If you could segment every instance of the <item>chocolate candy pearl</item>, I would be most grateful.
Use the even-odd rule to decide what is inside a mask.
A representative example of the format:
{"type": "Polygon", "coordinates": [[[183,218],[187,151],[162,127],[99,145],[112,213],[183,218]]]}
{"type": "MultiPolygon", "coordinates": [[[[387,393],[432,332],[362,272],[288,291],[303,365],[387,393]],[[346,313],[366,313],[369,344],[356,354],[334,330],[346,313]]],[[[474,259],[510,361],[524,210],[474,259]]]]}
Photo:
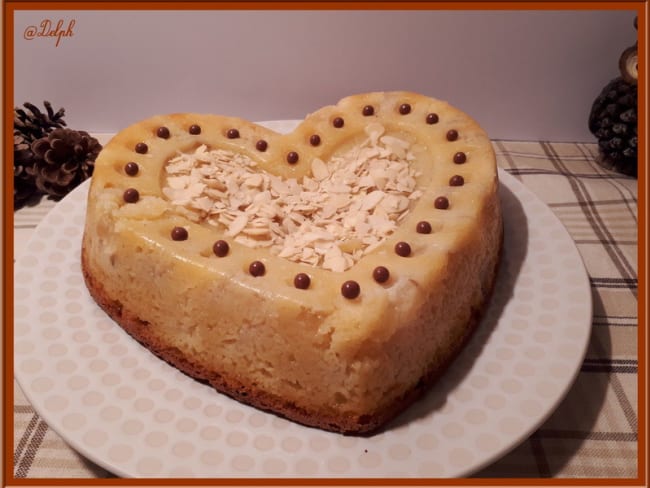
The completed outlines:
{"type": "Polygon", "coordinates": [[[435,198],[434,204],[435,208],[443,210],[448,208],[449,206],[449,201],[446,197],[442,196],[435,198]]]}
{"type": "Polygon", "coordinates": [[[139,199],[139,191],[134,188],[129,188],[124,191],[123,198],[126,203],[134,203],[138,201],[139,199]]]}
{"type": "Polygon", "coordinates": [[[401,241],[396,244],[394,249],[395,249],[396,254],[397,254],[402,257],[408,257],[411,253],[411,249],[410,245],[406,242],[401,241]]]}
{"type": "Polygon", "coordinates": [[[426,118],[426,123],[430,125],[432,125],[438,123],[439,119],[438,115],[435,113],[429,113],[426,118]]]}
{"type": "Polygon", "coordinates": [[[358,297],[360,293],[360,286],[356,281],[350,280],[343,283],[341,287],[341,293],[345,298],[349,299],[353,299],[358,297]]]}
{"type": "Polygon", "coordinates": [[[131,176],[135,176],[138,174],[139,170],[139,166],[134,162],[129,162],[124,166],[124,170],[127,175],[131,176]]]}
{"type": "Polygon", "coordinates": [[[177,226],[172,229],[171,234],[171,238],[175,241],[183,241],[187,239],[188,237],[188,231],[183,227],[177,226]]]}
{"type": "Polygon", "coordinates": [[[286,158],[288,163],[293,164],[297,163],[299,159],[299,157],[298,153],[292,151],[288,153],[286,158]]]}
{"type": "Polygon", "coordinates": [[[380,283],[384,283],[385,282],[389,279],[390,275],[389,271],[386,267],[382,266],[377,266],[373,271],[373,278],[376,282],[380,283]]]}
{"type": "Polygon", "coordinates": [[[298,273],[294,278],[294,286],[299,289],[305,289],[309,288],[310,284],[310,276],[305,273],[298,273]]]}
{"type": "Polygon", "coordinates": [[[409,114],[411,112],[411,108],[410,104],[405,104],[407,103],[403,104],[399,107],[399,113],[403,115],[409,114]]]}
{"type": "Polygon", "coordinates": [[[256,142],[256,149],[261,152],[265,152],[268,147],[268,143],[264,140],[261,139],[256,142]]]}
{"type": "Polygon", "coordinates": [[[416,232],[422,234],[430,234],[432,230],[432,227],[430,223],[426,221],[421,221],[417,223],[416,228],[416,232]]]}
{"type": "Polygon", "coordinates": [[[249,268],[249,272],[252,276],[257,277],[263,276],[265,273],[265,265],[260,261],[254,261],[250,264],[249,268]]]}
{"type": "Polygon", "coordinates": [[[198,125],[194,124],[189,127],[189,130],[188,130],[191,135],[197,135],[201,133],[201,127],[198,125]]]}
{"type": "Polygon", "coordinates": [[[135,147],[135,151],[140,154],[144,154],[147,153],[148,149],[148,148],[147,144],[143,142],[138,142],[135,147]]]}
{"type": "Polygon", "coordinates": [[[230,139],[235,139],[240,137],[239,131],[238,130],[233,128],[234,129],[229,129],[227,132],[227,137],[230,139]]]}
{"type": "Polygon", "coordinates": [[[460,175],[455,175],[450,178],[449,183],[450,186],[463,186],[464,184],[464,178],[460,175]]]}
{"type": "Polygon", "coordinates": [[[311,145],[315,147],[319,145],[320,145],[321,141],[320,135],[314,134],[310,137],[309,141],[311,145]]]}
{"type": "Polygon", "coordinates": [[[374,107],[370,105],[366,105],[365,107],[364,105],[362,112],[363,116],[370,116],[374,115],[374,107]]]}
{"type": "Polygon", "coordinates": [[[157,129],[156,134],[159,137],[164,139],[168,139],[170,136],[170,132],[168,128],[163,126],[162,126],[157,129]]]}
{"type": "Polygon", "coordinates": [[[213,250],[214,254],[218,257],[224,257],[228,254],[229,250],[229,244],[224,240],[219,240],[215,242],[213,246],[213,250]]]}
{"type": "Polygon", "coordinates": [[[335,128],[342,128],[344,125],[344,119],[341,117],[337,117],[333,119],[332,123],[335,128]]]}
{"type": "Polygon", "coordinates": [[[446,139],[449,141],[454,141],[458,139],[458,132],[454,129],[450,129],[446,134],[446,139]]]}
{"type": "Polygon", "coordinates": [[[463,152],[456,152],[453,158],[454,163],[458,164],[462,164],[466,162],[467,158],[465,153],[463,152]]]}

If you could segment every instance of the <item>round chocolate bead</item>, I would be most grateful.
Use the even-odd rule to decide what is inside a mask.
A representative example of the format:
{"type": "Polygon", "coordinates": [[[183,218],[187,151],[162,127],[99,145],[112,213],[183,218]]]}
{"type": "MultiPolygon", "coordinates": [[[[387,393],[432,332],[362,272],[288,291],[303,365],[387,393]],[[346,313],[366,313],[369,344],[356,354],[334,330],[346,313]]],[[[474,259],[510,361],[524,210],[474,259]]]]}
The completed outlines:
{"type": "Polygon", "coordinates": [[[137,189],[133,188],[129,188],[124,191],[123,198],[126,203],[134,203],[138,201],[139,199],[139,193],[137,189]]]}
{"type": "Polygon", "coordinates": [[[177,226],[172,229],[171,234],[171,238],[175,241],[183,241],[187,239],[188,237],[188,230],[183,227],[177,226]]]}
{"type": "Polygon", "coordinates": [[[147,153],[148,149],[148,148],[147,144],[143,142],[138,142],[135,147],[135,151],[140,154],[144,154],[147,153]]]}
{"type": "Polygon", "coordinates": [[[261,139],[256,142],[256,149],[261,152],[265,152],[268,147],[268,143],[264,140],[261,139]]]}
{"type": "Polygon", "coordinates": [[[237,129],[233,128],[232,128],[227,131],[227,138],[231,139],[235,139],[240,137],[239,131],[237,129]]]}
{"type": "Polygon", "coordinates": [[[260,261],[254,261],[250,264],[249,269],[249,271],[252,276],[257,277],[263,276],[265,273],[265,265],[260,261]]]}
{"type": "Polygon", "coordinates": [[[432,227],[430,223],[426,221],[421,221],[417,223],[416,228],[416,232],[422,234],[430,234],[432,230],[432,227]]]}
{"type": "Polygon", "coordinates": [[[125,173],[130,176],[135,176],[137,175],[139,171],[139,167],[137,163],[133,162],[129,162],[125,164],[124,169],[125,173]]]}
{"type": "Polygon", "coordinates": [[[309,288],[310,284],[310,278],[308,274],[304,273],[299,273],[295,275],[294,280],[294,286],[299,289],[305,289],[309,288]]]}
{"type": "Polygon", "coordinates": [[[466,162],[467,158],[465,153],[463,152],[456,152],[453,158],[454,163],[458,164],[462,164],[466,162]]]}
{"type": "Polygon", "coordinates": [[[435,113],[428,113],[426,117],[426,123],[430,125],[432,125],[438,123],[439,119],[439,116],[435,113]]]}
{"type": "Polygon", "coordinates": [[[332,123],[335,128],[342,128],[344,125],[344,119],[341,117],[337,117],[333,119],[332,123]]]}
{"type": "Polygon", "coordinates": [[[389,279],[390,275],[389,271],[386,267],[382,266],[377,266],[373,271],[373,278],[376,282],[380,283],[384,283],[385,282],[389,279]]]}
{"type": "Polygon", "coordinates": [[[287,154],[286,159],[288,163],[293,164],[297,163],[299,159],[299,156],[297,152],[293,151],[292,151],[287,154]]]}
{"type": "Polygon", "coordinates": [[[360,287],[357,282],[352,280],[348,280],[343,283],[341,287],[341,292],[344,297],[348,299],[353,299],[358,297],[360,293],[360,287]]]}
{"type": "Polygon", "coordinates": [[[197,135],[201,133],[201,127],[198,125],[194,124],[189,127],[189,130],[188,130],[191,135],[197,135]]]}
{"type": "Polygon", "coordinates": [[[453,129],[450,129],[446,134],[446,139],[449,141],[454,141],[458,139],[458,134],[457,130],[453,129]]]}
{"type": "Polygon", "coordinates": [[[213,246],[213,250],[214,254],[218,257],[224,257],[228,254],[229,250],[229,244],[224,240],[219,240],[215,242],[213,246]]]}
{"type": "Polygon", "coordinates": [[[170,136],[170,132],[168,128],[163,126],[162,126],[157,129],[156,134],[159,137],[164,139],[168,139],[170,136]]]}
{"type": "Polygon", "coordinates": [[[403,115],[409,114],[411,111],[411,105],[406,103],[399,106],[399,113],[403,115]]]}
{"type": "Polygon", "coordinates": [[[455,175],[450,178],[449,183],[450,186],[463,186],[464,184],[464,180],[463,176],[459,175],[455,175]]]}
{"type": "Polygon", "coordinates": [[[362,114],[365,116],[370,116],[374,115],[374,107],[371,105],[367,105],[363,107],[362,114]]]}
{"type": "Polygon", "coordinates": [[[410,246],[407,242],[401,241],[396,244],[394,249],[395,249],[396,254],[397,254],[402,257],[408,257],[411,253],[411,248],[410,246]]]}
{"type": "Polygon", "coordinates": [[[309,141],[311,145],[315,147],[316,146],[320,145],[321,141],[320,135],[314,134],[312,136],[311,134],[309,141]]]}
{"type": "Polygon", "coordinates": [[[445,209],[449,208],[449,200],[444,196],[440,196],[435,199],[434,204],[435,208],[438,209],[445,210],[445,209]]]}

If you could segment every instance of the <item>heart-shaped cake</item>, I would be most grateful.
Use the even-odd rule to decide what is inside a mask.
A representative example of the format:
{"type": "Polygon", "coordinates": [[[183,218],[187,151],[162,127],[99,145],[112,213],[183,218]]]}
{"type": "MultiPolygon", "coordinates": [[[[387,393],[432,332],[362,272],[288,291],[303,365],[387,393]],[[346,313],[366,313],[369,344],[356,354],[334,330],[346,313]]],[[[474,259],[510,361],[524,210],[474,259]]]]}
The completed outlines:
{"type": "Polygon", "coordinates": [[[81,264],[89,291],[98,304],[122,327],[148,349],[187,374],[243,402],[310,426],[346,433],[365,433],[378,429],[429,387],[461,349],[480,319],[493,287],[502,243],[502,223],[495,156],[487,135],[470,117],[445,102],[409,92],[386,92],[355,95],[310,114],[290,134],[280,134],[240,118],[186,113],[152,117],[122,130],[105,146],[96,161],[89,192],[81,264]]]}

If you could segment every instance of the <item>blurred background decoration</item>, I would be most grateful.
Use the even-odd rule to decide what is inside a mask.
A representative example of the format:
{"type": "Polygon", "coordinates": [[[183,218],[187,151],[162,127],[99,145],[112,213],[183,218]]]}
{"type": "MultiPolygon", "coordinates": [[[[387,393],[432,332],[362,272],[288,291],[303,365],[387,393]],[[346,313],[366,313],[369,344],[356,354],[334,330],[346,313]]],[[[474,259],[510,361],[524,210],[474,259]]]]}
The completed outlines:
{"type": "Polygon", "coordinates": [[[44,101],[45,111],[41,111],[37,106],[28,102],[24,103],[22,108],[15,108],[13,133],[14,147],[14,210],[19,208],[45,195],[55,200],[59,200],[92,175],[95,160],[102,147],[97,140],[86,132],[67,128],[64,118],[65,109],[61,108],[55,112],[50,102],[44,101]]]}
{"type": "MultiPolygon", "coordinates": [[[[623,51],[619,59],[620,76],[610,81],[603,89],[594,102],[589,117],[589,129],[598,140],[599,152],[598,163],[604,167],[620,173],[636,177],[638,170],[638,123],[637,90],[638,70],[638,42],[623,51]]],[[[635,16],[634,27],[637,30],[638,20],[635,16]]]]}

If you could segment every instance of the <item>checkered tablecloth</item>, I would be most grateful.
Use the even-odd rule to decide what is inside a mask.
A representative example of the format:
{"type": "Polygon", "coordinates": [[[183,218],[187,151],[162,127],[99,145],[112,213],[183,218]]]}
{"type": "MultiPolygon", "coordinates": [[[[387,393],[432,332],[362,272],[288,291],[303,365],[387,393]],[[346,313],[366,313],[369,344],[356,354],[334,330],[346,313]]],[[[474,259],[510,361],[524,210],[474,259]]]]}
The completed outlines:
{"type": "MultiPolygon", "coordinates": [[[[573,386],[553,414],[527,439],[505,456],[475,475],[479,477],[634,478],[638,475],[638,355],[640,346],[637,339],[638,241],[637,180],[608,171],[597,164],[597,147],[593,144],[537,142],[494,141],[499,166],[519,180],[546,203],[563,223],[576,243],[589,275],[594,306],[591,338],[586,357],[573,386]]],[[[14,478],[103,478],[113,476],[75,452],[43,422],[14,382],[14,478]]],[[[16,254],[40,221],[55,204],[45,198],[38,205],[17,210],[14,216],[16,254]]]]}

